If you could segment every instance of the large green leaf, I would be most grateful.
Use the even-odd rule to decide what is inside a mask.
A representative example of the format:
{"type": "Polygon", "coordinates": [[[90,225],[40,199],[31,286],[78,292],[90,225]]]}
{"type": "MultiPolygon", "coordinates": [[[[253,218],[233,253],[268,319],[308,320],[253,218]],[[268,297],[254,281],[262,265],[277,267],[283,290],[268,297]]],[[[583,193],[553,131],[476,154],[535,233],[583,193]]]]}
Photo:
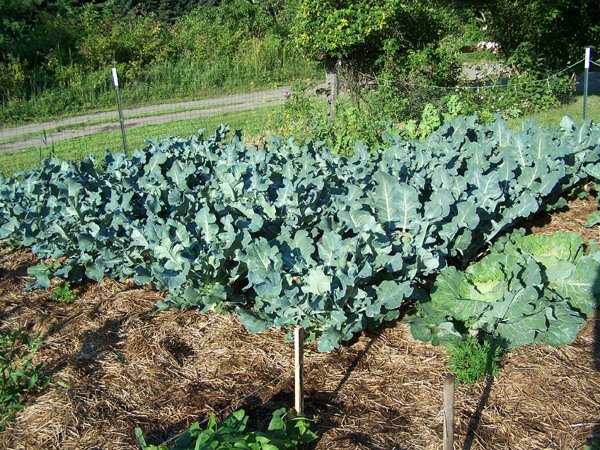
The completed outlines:
{"type": "Polygon", "coordinates": [[[598,304],[600,304],[600,262],[591,257],[587,256],[580,259],[574,271],[567,277],[559,279],[551,280],[549,285],[552,290],[565,299],[576,309],[587,315],[591,315],[598,304]]]}

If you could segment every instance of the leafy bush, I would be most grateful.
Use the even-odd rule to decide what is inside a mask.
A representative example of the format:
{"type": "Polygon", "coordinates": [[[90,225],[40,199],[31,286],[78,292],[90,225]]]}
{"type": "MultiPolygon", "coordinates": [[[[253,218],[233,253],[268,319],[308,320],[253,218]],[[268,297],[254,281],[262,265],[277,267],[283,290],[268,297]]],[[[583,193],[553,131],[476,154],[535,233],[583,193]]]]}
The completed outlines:
{"type": "Polygon", "coordinates": [[[308,420],[292,411],[282,408],[275,411],[266,432],[247,431],[247,423],[249,418],[243,410],[238,410],[220,422],[213,416],[209,419],[206,428],[202,428],[198,422],[193,423],[188,431],[176,440],[172,447],[147,445],[140,428],[135,429],[137,439],[143,450],[176,450],[201,449],[230,450],[237,449],[260,450],[295,450],[300,445],[306,444],[316,439],[316,434],[310,430],[310,425],[308,420]]]}
{"type": "Polygon", "coordinates": [[[24,407],[22,402],[25,395],[36,388],[44,387],[50,379],[43,372],[44,367],[43,363],[33,364],[32,354],[41,346],[41,341],[31,337],[22,329],[17,330],[5,332],[0,336],[0,365],[1,369],[0,378],[0,431],[4,429],[7,421],[11,420],[15,413],[24,407]]]}
{"type": "Polygon", "coordinates": [[[460,384],[473,384],[488,375],[495,376],[499,371],[504,349],[497,343],[486,340],[480,342],[476,336],[467,335],[465,338],[454,338],[449,341],[446,347],[446,353],[449,357],[448,364],[450,369],[456,376],[456,382],[460,384]]]}

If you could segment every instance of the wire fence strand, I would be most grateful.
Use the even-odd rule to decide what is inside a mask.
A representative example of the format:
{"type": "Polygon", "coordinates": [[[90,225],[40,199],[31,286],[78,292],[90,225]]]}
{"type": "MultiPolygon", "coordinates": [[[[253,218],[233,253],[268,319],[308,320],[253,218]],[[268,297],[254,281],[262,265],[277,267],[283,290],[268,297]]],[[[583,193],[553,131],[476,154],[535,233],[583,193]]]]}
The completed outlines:
{"type": "MultiPolygon", "coordinates": [[[[197,133],[200,128],[210,135],[220,124],[230,125],[231,129],[243,129],[246,136],[260,136],[264,134],[269,119],[285,101],[289,88],[284,86],[255,92],[243,92],[193,100],[172,102],[143,106],[124,104],[124,123],[128,146],[132,150],[142,148],[149,139],[157,140],[164,137],[179,136],[186,138],[197,133]]],[[[82,111],[79,115],[37,123],[32,122],[14,126],[0,125],[0,172],[7,175],[39,165],[42,159],[54,156],[64,160],[80,160],[90,154],[100,158],[107,152],[124,152],[118,112],[115,104],[114,110],[92,113],[82,111]]],[[[127,85],[121,87],[122,94],[127,92],[127,85]]]]}
{"type": "MultiPolygon", "coordinates": [[[[506,88],[513,88],[513,85],[503,84],[487,84],[472,86],[474,85],[438,86],[407,82],[399,80],[391,81],[393,84],[416,88],[429,89],[433,89],[449,91],[464,90],[474,90],[505,87],[506,88]]],[[[584,61],[584,59],[582,59],[557,72],[549,75],[545,78],[538,80],[534,80],[522,82],[516,82],[515,84],[519,86],[525,86],[543,84],[548,82],[562,75],[584,61]]],[[[380,79],[372,75],[362,73],[358,74],[365,79],[376,82],[380,82],[380,79]]],[[[383,83],[390,83],[389,79],[384,78],[383,83]]]]}

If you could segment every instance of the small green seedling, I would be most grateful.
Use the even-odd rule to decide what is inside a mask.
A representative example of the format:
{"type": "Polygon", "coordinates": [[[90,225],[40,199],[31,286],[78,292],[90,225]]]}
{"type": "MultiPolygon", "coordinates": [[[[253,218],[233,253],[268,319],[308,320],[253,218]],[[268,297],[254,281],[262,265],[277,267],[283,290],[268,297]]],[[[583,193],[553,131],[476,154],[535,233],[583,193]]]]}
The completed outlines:
{"type": "Polygon", "coordinates": [[[22,329],[4,333],[0,335],[0,432],[4,429],[7,422],[11,421],[16,413],[24,407],[23,402],[24,396],[35,388],[41,388],[47,385],[49,379],[44,372],[43,363],[33,364],[32,354],[41,346],[41,341],[31,337],[22,329]]]}
{"type": "Polygon", "coordinates": [[[317,435],[310,429],[310,420],[290,410],[280,408],[274,412],[267,431],[263,432],[247,430],[248,416],[244,410],[236,411],[222,421],[218,421],[215,416],[211,416],[204,427],[198,422],[193,423],[187,431],[176,439],[170,446],[164,445],[148,445],[145,439],[141,428],[135,428],[135,435],[142,450],[173,450],[204,449],[227,450],[239,449],[258,450],[293,450],[305,445],[317,439],[317,435]]]}
{"type": "Polygon", "coordinates": [[[465,338],[455,339],[451,339],[446,348],[446,353],[450,357],[448,364],[451,372],[456,375],[456,382],[459,384],[473,384],[479,380],[489,375],[494,376],[500,371],[500,364],[505,351],[504,347],[496,343],[485,340],[482,342],[475,336],[470,335],[465,338]]]}
{"type": "Polygon", "coordinates": [[[61,303],[65,304],[69,304],[73,302],[76,298],[75,293],[71,290],[69,281],[65,281],[63,284],[56,287],[52,295],[52,300],[61,303]]]}

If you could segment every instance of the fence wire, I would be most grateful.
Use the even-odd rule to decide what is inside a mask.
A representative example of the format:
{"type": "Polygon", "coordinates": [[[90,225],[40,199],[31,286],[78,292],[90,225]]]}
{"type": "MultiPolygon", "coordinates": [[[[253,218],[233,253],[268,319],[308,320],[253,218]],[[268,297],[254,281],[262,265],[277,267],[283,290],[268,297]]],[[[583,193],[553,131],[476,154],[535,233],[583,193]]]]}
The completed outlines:
{"type": "Polygon", "coordinates": [[[361,78],[377,83],[384,83],[404,86],[414,88],[422,88],[454,92],[462,90],[471,90],[478,91],[484,89],[495,89],[502,88],[506,89],[531,86],[543,84],[547,84],[566,73],[576,66],[584,62],[583,58],[562,70],[553,74],[549,75],[542,79],[536,80],[521,81],[517,80],[515,81],[508,78],[497,80],[494,82],[489,82],[474,83],[467,85],[441,86],[425,84],[413,83],[401,80],[393,80],[386,78],[379,78],[372,75],[361,73],[359,74],[361,78]]]}
{"type": "MultiPolygon", "coordinates": [[[[443,112],[448,110],[452,95],[459,98],[466,107],[464,113],[475,111],[490,114],[501,112],[506,117],[517,117],[536,109],[551,109],[569,101],[573,96],[582,93],[582,75],[575,76],[576,67],[585,60],[581,59],[565,68],[542,79],[515,79],[501,74],[481,80],[471,80],[455,86],[428,84],[361,73],[352,74],[350,79],[341,74],[341,82],[360,87],[359,91],[349,92],[377,117],[381,115],[399,122],[410,119],[419,120],[426,104],[431,104],[443,112]]],[[[139,90],[148,87],[126,84],[120,87],[128,149],[134,150],[143,146],[147,140],[155,140],[169,136],[189,137],[204,128],[209,134],[221,124],[227,124],[233,129],[242,129],[247,140],[257,142],[268,133],[270,124],[278,114],[290,91],[287,86],[251,92],[241,87],[235,88],[238,93],[217,95],[219,88],[215,86],[212,96],[198,87],[197,99],[182,101],[173,101],[178,92],[164,92],[163,100],[150,105],[134,104],[134,98],[143,98],[139,90]]],[[[54,156],[66,160],[79,160],[90,154],[100,157],[107,151],[124,151],[118,112],[115,100],[111,109],[97,112],[69,111],[70,117],[40,122],[14,120],[19,124],[8,126],[0,123],[0,173],[9,174],[37,166],[43,158],[54,156]]],[[[101,104],[106,105],[115,94],[110,85],[110,75],[107,69],[107,80],[101,87],[101,104]]],[[[599,62],[591,61],[594,66],[600,66],[599,62]]]]}
{"type": "Polygon", "coordinates": [[[427,104],[431,104],[438,112],[468,114],[476,112],[487,119],[500,112],[507,119],[522,117],[537,110],[547,110],[556,108],[572,100],[574,96],[582,93],[583,75],[578,73],[585,59],[580,59],[559,71],[548,74],[542,78],[535,79],[530,76],[512,76],[507,69],[500,66],[493,66],[491,71],[485,67],[478,72],[470,68],[472,73],[462,72],[459,83],[452,85],[439,85],[432,83],[413,81],[408,77],[404,79],[397,77],[381,76],[365,73],[355,73],[344,74],[342,82],[349,94],[354,98],[355,102],[370,111],[385,115],[387,119],[402,122],[413,119],[419,121],[427,104]]]}
{"type": "MultiPolygon", "coordinates": [[[[269,117],[277,113],[277,107],[285,102],[289,88],[281,87],[252,92],[243,92],[206,98],[184,101],[175,101],[143,106],[127,104],[127,84],[120,87],[123,100],[123,109],[127,146],[130,151],[140,148],[148,141],[170,136],[180,136],[186,138],[197,133],[199,129],[204,129],[207,134],[211,133],[221,124],[229,125],[233,129],[242,129],[248,139],[258,138],[264,134],[269,117]]],[[[0,173],[9,174],[37,166],[43,158],[54,156],[64,160],[79,160],[88,155],[102,156],[107,150],[111,152],[124,151],[117,106],[115,101],[114,109],[110,111],[77,114],[71,117],[46,121],[39,123],[26,123],[14,126],[0,126],[0,173]]]]}

